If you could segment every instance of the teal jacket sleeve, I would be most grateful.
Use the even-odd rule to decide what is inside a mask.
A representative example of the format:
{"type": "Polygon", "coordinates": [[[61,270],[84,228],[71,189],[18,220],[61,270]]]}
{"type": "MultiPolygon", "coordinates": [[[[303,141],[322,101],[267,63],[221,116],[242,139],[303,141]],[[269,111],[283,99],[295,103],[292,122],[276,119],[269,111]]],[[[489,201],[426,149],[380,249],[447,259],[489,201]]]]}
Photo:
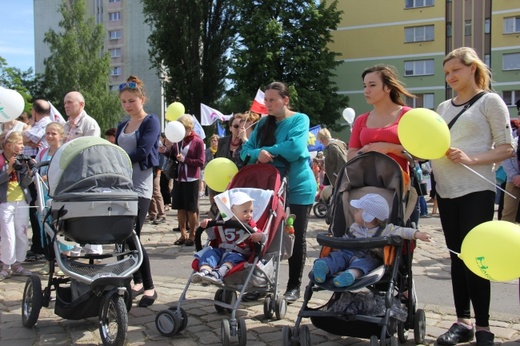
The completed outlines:
{"type": "Polygon", "coordinates": [[[280,155],[290,162],[296,161],[308,151],[307,146],[309,135],[309,128],[310,122],[308,116],[302,113],[297,113],[293,115],[294,119],[286,125],[282,127],[277,135],[277,142],[275,145],[263,148],[273,155],[280,155]]]}
{"type": "Polygon", "coordinates": [[[258,135],[258,130],[262,128],[266,120],[266,116],[259,121],[259,122],[251,134],[249,140],[242,144],[242,149],[240,153],[240,157],[242,161],[245,161],[248,156],[250,157],[248,163],[249,164],[255,163],[258,159],[259,154],[262,148],[257,148],[256,146],[258,135]]]}

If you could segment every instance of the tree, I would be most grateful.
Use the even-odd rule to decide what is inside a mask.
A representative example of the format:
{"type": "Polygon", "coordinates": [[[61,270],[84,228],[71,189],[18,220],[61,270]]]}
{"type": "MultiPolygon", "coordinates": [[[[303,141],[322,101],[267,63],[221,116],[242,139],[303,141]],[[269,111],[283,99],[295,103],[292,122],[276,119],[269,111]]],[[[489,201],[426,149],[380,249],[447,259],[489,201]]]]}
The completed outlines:
{"type": "Polygon", "coordinates": [[[45,81],[47,89],[46,97],[59,109],[63,109],[63,99],[67,93],[74,90],[82,93],[86,101],[85,111],[96,119],[102,129],[113,127],[122,117],[122,110],[116,93],[108,91],[110,67],[110,57],[108,52],[103,52],[105,30],[101,24],[95,24],[93,17],[86,17],[86,7],[85,0],[62,0],[60,7],[60,12],[63,18],[59,23],[60,33],[51,29],[45,33],[44,43],[49,44],[50,56],[44,60],[45,68],[45,81]]]}
{"type": "Polygon", "coordinates": [[[336,29],[340,19],[341,12],[337,10],[337,0],[330,2],[322,1],[317,5],[315,0],[238,0],[234,2],[237,7],[239,20],[237,48],[232,53],[232,72],[231,76],[233,88],[230,93],[230,102],[235,109],[242,110],[248,109],[257,90],[275,80],[285,82],[290,86],[292,108],[308,114],[313,124],[324,124],[335,129],[340,129],[336,122],[340,116],[341,110],[347,106],[348,98],[337,93],[338,89],[332,80],[335,68],[340,64],[335,59],[338,54],[331,51],[328,46],[332,39],[331,32],[336,29]]]}
{"type": "Polygon", "coordinates": [[[23,71],[18,68],[8,66],[6,60],[0,56],[0,86],[8,89],[12,89],[17,91],[21,94],[25,101],[24,111],[30,114],[32,106],[30,102],[34,91],[38,82],[38,78],[34,76],[32,67],[25,71],[23,71]]]}
{"type": "Polygon", "coordinates": [[[164,86],[167,102],[180,101],[185,106],[186,112],[200,116],[200,103],[212,104],[222,96],[225,90],[225,79],[228,73],[229,57],[229,48],[232,47],[235,34],[233,25],[235,18],[235,11],[231,1],[221,0],[192,0],[188,1],[174,0],[141,0],[146,18],[146,22],[153,27],[152,32],[148,40],[151,47],[150,52],[152,64],[168,76],[164,86]]]}

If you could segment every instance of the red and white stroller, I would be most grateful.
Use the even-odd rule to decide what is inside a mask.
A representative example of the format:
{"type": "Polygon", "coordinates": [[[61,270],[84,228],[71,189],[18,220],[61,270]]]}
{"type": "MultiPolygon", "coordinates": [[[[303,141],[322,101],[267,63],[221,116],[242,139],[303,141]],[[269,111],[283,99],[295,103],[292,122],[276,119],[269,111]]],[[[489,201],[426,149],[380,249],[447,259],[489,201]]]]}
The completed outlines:
{"type": "MultiPolygon", "coordinates": [[[[258,228],[266,234],[266,243],[254,250],[248,260],[233,267],[223,278],[223,285],[218,287],[213,300],[206,300],[214,305],[218,313],[231,312],[230,319],[223,319],[221,326],[221,337],[223,345],[229,345],[231,336],[237,336],[240,345],[245,345],[247,341],[245,318],[236,318],[236,312],[246,292],[254,291],[264,295],[264,316],[269,319],[274,316],[278,320],[283,319],[286,313],[287,303],[283,294],[278,292],[278,285],[280,262],[283,258],[289,257],[292,252],[292,235],[285,233],[285,194],[286,180],[281,178],[280,174],[274,166],[267,164],[257,164],[242,168],[235,176],[227,189],[247,193],[255,200],[254,205],[255,210],[253,217],[258,228]]],[[[173,336],[187,327],[188,317],[182,305],[189,301],[186,297],[193,278],[199,267],[198,258],[191,264],[194,270],[189,279],[178,301],[173,307],[159,312],[156,318],[156,327],[161,334],[167,336],[173,336]]],[[[251,232],[237,221],[224,221],[218,217],[207,225],[206,230],[216,225],[234,227],[243,227],[244,231],[251,232]]],[[[196,239],[196,246],[198,251],[202,249],[201,237],[205,229],[198,227],[196,239]]]]}

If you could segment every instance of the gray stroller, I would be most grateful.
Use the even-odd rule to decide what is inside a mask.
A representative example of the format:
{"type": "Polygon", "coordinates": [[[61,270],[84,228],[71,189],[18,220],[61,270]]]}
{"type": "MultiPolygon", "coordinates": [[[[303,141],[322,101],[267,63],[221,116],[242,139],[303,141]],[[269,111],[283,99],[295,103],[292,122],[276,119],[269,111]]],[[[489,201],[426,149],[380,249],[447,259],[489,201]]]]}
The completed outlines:
{"type": "Polygon", "coordinates": [[[142,263],[142,252],[140,243],[134,231],[134,224],[137,213],[137,194],[133,191],[131,162],[125,151],[103,139],[92,137],[83,137],[64,144],[54,155],[51,161],[38,164],[33,170],[38,197],[37,206],[50,269],[47,285],[43,290],[39,275],[29,277],[25,286],[22,303],[22,324],[29,329],[37,323],[41,307],[50,307],[52,291],[56,294],[54,310],[57,315],[66,319],[76,320],[98,316],[100,334],[104,345],[121,345],[125,343],[128,324],[127,312],[131,306],[130,280],[142,263]],[[83,255],[71,251],[65,252],[59,247],[69,243],[82,245],[89,244],[105,245],[103,255],[83,255]],[[37,170],[48,166],[48,186],[37,170]],[[136,250],[124,251],[123,244],[132,240],[136,246],[136,250]],[[61,278],[55,275],[54,264],[67,276],[61,278]]]}

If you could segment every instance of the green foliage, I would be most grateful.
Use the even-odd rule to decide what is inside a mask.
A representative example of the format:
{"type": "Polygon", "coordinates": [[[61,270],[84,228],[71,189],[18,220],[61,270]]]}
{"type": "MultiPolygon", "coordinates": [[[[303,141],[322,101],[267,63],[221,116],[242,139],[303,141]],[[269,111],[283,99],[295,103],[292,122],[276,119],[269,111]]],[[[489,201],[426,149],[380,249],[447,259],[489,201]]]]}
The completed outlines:
{"type": "Polygon", "coordinates": [[[31,91],[33,88],[35,82],[35,78],[33,75],[32,67],[25,71],[20,70],[19,68],[11,67],[7,66],[6,60],[0,56],[0,86],[9,89],[16,90],[21,94],[25,101],[24,111],[30,115],[31,113],[32,103],[30,103],[31,99],[31,91]]]}
{"type": "Polygon", "coordinates": [[[235,33],[233,25],[236,16],[234,7],[231,1],[221,0],[142,0],[146,21],[154,29],[148,40],[151,47],[150,52],[152,64],[169,77],[164,86],[167,103],[178,101],[184,104],[187,113],[200,115],[200,103],[211,105],[221,97],[225,90],[225,80],[229,69],[228,52],[233,45],[235,33]]]}
{"type": "Polygon", "coordinates": [[[274,81],[285,81],[291,88],[291,103],[293,109],[308,114],[312,124],[323,124],[335,129],[340,129],[335,123],[341,116],[341,110],[347,106],[348,98],[337,93],[338,88],[332,81],[334,70],[339,64],[335,59],[337,55],[326,46],[332,40],[331,31],[337,28],[340,18],[341,12],[337,10],[337,0],[331,2],[323,1],[318,4],[313,0],[237,0],[235,4],[239,10],[238,16],[239,22],[237,49],[232,52],[232,72],[233,87],[230,93],[230,101],[237,111],[248,109],[257,90],[274,81]]]}
{"type": "Polygon", "coordinates": [[[60,7],[62,19],[59,23],[60,29],[58,33],[52,29],[45,33],[44,42],[48,44],[50,49],[50,56],[44,60],[45,72],[46,97],[65,115],[63,104],[64,96],[71,91],[80,91],[86,99],[85,111],[96,119],[102,130],[112,127],[120,121],[123,113],[116,93],[108,91],[110,67],[110,57],[108,52],[103,52],[105,33],[103,26],[95,23],[93,17],[86,17],[86,7],[85,0],[62,0],[60,7]]]}

